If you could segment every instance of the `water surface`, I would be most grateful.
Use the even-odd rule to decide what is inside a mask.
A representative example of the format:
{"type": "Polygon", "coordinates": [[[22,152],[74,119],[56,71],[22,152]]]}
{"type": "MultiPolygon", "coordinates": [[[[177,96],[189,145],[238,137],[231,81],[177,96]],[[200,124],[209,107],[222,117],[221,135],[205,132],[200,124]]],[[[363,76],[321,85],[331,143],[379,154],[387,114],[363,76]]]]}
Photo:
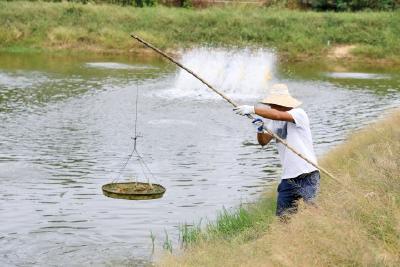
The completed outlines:
{"type": "MultiPolygon", "coordinates": [[[[277,153],[273,146],[263,149],[255,144],[255,130],[247,119],[234,114],[231,107],[189,76],[163,60],[130,57],[68,56],[13,54],[0,54],[0,210],[2,217],[0,228],[0,266],[96,266],[143,265],[152,259],[151,233],[156,236],[155,245],[160,248],[167,232],[176,248],[178,239],[178,227],[183,223],[198,222],[201,218],[214,219],[219,210],[257,199],[263,191],[273,189],[280,172],[277,153]],[[155,176],[154,181],[164,185],[168,190],[162,199],[147,201],[132,201],[111,199],[102,195],[101,186],[116,178],[123,162],[133,147],[133,137],[136,91],[139,89],[138,148],[155,176]]],[[[316,150],[319,156],[345,138],[348,133],[383,116],[386,110],[399,105],[400,76],[395,72],[355,69],[347,70],[351,75],[327,75],[331,70],[286,65],[277,66],[274,54],[267,50],[230,50],[201,48],[184,52],[181,60],[231,97],[240,104],[254,103],[266,94],[268,86],[274,82],[286,82],[294,96],[301,99],[310,117],[316,150]],[[366,73],[360,79],[354,79],[354,74],[366,73]],[[385,79],[376,79],[380,75],[385,79]]],[[[146,180],[137,162],[133,161],[122,175],[120,181],[146,180]]]]}

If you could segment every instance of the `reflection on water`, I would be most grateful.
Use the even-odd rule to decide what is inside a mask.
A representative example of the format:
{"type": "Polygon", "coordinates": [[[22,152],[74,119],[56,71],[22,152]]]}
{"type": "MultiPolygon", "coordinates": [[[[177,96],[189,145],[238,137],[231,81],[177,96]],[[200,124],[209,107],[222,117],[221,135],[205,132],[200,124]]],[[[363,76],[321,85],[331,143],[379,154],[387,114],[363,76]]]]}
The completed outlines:
{"type": "Polygon", "coordinates": [[[365,73],[347,72],[328,72],[330,73],[325,73],[325,76],[333,78],[346,79],[366,79],[370,80],[385,79],[390,79],[390,75],[379,74],[373,73],[365,73]]]}
{"type": "MultiPolygon", "coordinates": [[[[279,177],[279,164],[276,151],[272,146],[264,149],[256,145],[254,130],[248,120],[233,113],[230,106],[217,98],[209,97],[197,83],[193,83],[180,71],[163,62],[137,59],[74,57],[61,58],[6,54],[0,58],[0,85],[0,210],[2,217],[0,228],[0,266],[47,266],[126,265],[132,263],[143,266],[151,257],[151,231],[156,237],[156,245],[160,248],[167,230],[176,247],[179,224],[197,222],[202,218],[213,219],[219,209],[255,199],[279,177]],[[148,201],[130,201],[105,198],[101,192],[101,186],[114,178],[132,148],[136,87],[140,90],[138,130],[141,136],[138,146],[158,181],[168,189],[163,199],[148,201]],[[87,64],[96,62],[108,68],[94,67],[87,64]],[[119,68],[120,63],[134,68],[119,68]]],[[[300,72],[286,73],[275,68],[273,55],[266,51],[235,50],[231,51],[217,50],[214,58],[212,50],[199,49],[183,56],[185,62],[240,103],[251,103],[262,97],[269,82],[265,78],[265,68],[269,70],[277,80],[287,82],[293,94],[304,102],[304,109],[309,113],[318,156],[343,139],[347,133],[381,116],[386,109],[399,105],[399,77],[390,73],[390,79],[379,80],[385,88],[370,90],[375,80],[356,80],[321,77],[321,69],[306,77],[300,72]],[[216,75],[214,71],[221,66],[226,66],[216,75]],[[234,85],[228,82],[235,78],[234,85]],[[204,71],[205,66],[213,67],[204,71]]],[[[144,179],[136,162],[128,166],[123,179],[144,179]]]]}
{"type": "Polygon", "coordinates": [[[86,63],[86,66],[96,68],[105,69],[120,70],[124,70],[143,69],[147,69],[152,68],[154,67],[143,65],[139,65],[125,64],[114,62],[89,62],[91,63],[86,63]]]}

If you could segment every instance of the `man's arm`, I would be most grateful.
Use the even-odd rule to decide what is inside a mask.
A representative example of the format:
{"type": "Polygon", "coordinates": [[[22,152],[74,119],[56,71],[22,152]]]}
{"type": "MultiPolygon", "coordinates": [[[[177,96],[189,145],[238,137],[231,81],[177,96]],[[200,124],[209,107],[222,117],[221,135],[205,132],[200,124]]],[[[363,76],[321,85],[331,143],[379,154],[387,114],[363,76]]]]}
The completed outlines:
{"type": "MultiPolygon", "coordinates": [[[[256,114],[262,117],[273,120],[286,121],[295,123],[293,116],[289,112],[285,111],[281,111],[274,108],[271,108],[260,105],[255,106],[245,105],[234,108],[237,114],[242,115],[256,114]]],[[[258,139],[259,144],[263,146],[268,144],[272,140],[273,136],[262,132],[262,127],[260,128],[259,122],[263,122],[260,118],[253,121],[253,124],[256,124],[258,128],[257,141],[258,139]]]]}
{"type": "Polygon", "coordinates": [[[274,109],[268,108],[261,105],[256,105],[254,108],[255,114],[259,115],[259,116],[273,120],[286,121],[291,122],[295,122],[294,119],[291,114],[285,111],[281,111],[274,109]]]}
{"type": "Polygon", "coordinates": [[[269,134],[264,132],[264,122],[260,118],[256,118],[252,123],[257,127],[257,138],[258,142],[261,146],[265,146],[266,145],[270,142],[273,137],[269,134]]]}

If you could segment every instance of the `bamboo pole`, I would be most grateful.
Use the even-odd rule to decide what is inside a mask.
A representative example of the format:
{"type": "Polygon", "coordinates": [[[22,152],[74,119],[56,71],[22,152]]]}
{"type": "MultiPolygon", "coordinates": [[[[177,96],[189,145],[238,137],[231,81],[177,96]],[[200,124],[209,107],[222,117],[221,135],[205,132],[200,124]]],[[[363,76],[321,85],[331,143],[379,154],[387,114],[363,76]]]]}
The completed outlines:
{"type": "MultiPolygon", "coordinates": [[[[234,107],[239,107],[236,103],[226,95],[216,89],[206,81],[191,70],[173,58],[151,44],[145,41],[139,37],[135,35],[131,34],[131,37],[160,54],[189,73],[193,76],[199,80],[214,92],[220,96],[234,107]]],[[[303,155],[294,148],[288,144],[285,140],[281,138],[272,132],[264,126],[263,129],[267,133],[280,142],[295,154],[316,168],[328,175],[332,179],[338,183],[342,185],[342,182],[338,180],[335,176],[322,167],[313,162],[309,159],[303,155]]],[[[250,119],[254,120],[253,116],[249,114],[246,116],[250,119]]]]}

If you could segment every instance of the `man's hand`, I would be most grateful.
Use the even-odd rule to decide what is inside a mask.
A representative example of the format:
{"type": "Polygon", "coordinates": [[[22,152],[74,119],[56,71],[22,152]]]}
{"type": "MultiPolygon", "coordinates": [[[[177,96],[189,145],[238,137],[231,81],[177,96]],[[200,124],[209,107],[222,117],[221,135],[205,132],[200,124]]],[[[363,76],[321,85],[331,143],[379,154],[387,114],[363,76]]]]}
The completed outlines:
{"type": "Polygon", "coordinates": [[[252,114],[256,113],[255,112],[255,110],[254,106],[246,105],[241,105],[243,106],[239,106],[233,109],[236,113],[240,115],[245,116],[252,114]]]}
{"type": "Polygon", "coordinates": [[[256,119],[251,122],[256,126],[257,130],[257,133],[262,133],[264,132],[263,128],[264,126],[264,122],[259,118],[256,119]]]}

